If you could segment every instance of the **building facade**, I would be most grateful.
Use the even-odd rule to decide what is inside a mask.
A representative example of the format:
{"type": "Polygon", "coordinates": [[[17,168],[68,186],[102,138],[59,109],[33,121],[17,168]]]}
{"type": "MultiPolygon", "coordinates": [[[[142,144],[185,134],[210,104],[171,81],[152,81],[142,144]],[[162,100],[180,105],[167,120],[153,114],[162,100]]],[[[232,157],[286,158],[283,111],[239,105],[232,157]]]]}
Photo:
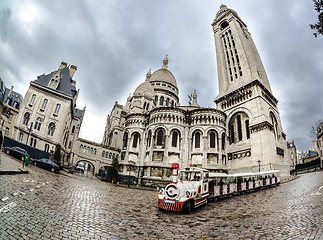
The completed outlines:
{"type": "Polygon", "coordinates": [[[56,144],[60,144],[63,152],[63,163],[69,163],[71,154],[73,148],[73,144],[77,137],[80,129],[85,111],[85,108],[82,110],[76,108],[76,102],[79,92],[76,88],[76,82],[72,79],[77,67],[72,65],[68,66],[66,62],[62,62],[57,70],[45,75],[45,74],[38,76],[36,80],[32,81],[26,93],[19,112],[13,134],[13,139],[30,146],[46,152],[54,152],[56,144]]]}
{"type": "Polygon", "coordinates": [[[320,166],[322,169],[323,165],[323,123],[321,123],[319,127],[318,125],[317,132],[317,138],[318,152],[320,159],[320,166]]]}
{"type": "Polygon", "coordinates": [[[294,143],[294,141],[289,141],[291,142],[287,142],[287,152],[290,165],[290,170],[295,170],[296,165],[298,164],[298,160],[297,158],[298,156],[296,146],[294,143]]]}
{"type": "Polygon", "coordinates": [[[12,138],[13,133],[14,131],[14,127],[16,120],[17,116],[18,116],[21,104],[22,104],[23,98],[20,94],[14,91],[13,90],[13,85],[10,89],[6,88],[4,81],[0,78],[0,114],[1,112],[0,118],[1,130],[3,135],[7,137],[12,138]]]}
{"type": "Polygon", "coordinates": [[[143,83],[138,86],[133,94],[129,96],[125,105],[121,105],[116,102],[110,114],[108,115],[102,144],[107,146],[116,148],[121,150],[120,171],[125,174],[131,171],[144,179],[167,179],[171,174],[170,167],[172,163],[179,163],[182,168],[191,165],[202,167],[214,172],[245,172],[262,170],[279,169],[283,177],[289,175],[289,161],[287,155],[287,148],[286,137],[283,131],[277,105],[278,101],[273,94],[263,65],[254,43],[245,23],[241,19],[235,11],[222,5],[212,24],[215,42],[217,62],[219,89],[219,95],[215,98],[216,108],[205,108],[198,105],[196,91],[193,96],[193,103],[189,106],[181,106],[179,102],[177,82],[174,76],[168,69],[168,56],[163,61],[162,67],[153,73],[149,70],[143,83]]]}

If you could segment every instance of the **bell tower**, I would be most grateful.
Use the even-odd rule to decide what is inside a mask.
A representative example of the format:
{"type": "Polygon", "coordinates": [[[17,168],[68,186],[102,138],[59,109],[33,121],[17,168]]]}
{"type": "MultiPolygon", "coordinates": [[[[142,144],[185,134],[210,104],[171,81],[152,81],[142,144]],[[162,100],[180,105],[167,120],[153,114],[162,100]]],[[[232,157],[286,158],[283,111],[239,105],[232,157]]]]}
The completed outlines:
{"type": "Polygon", "coordinates": [[[227,115],[228,142],[227,155],[229,166],[233,172],[254,171],[258,171],[260,165],[261,171],[280,169],[283,177],[289,175],[289,163],[287,157],[287,148],[286,137],[283,131],[277,105],[278,101],[273,95],[265,70],[258,52],[246,25],[234,10],[233,10],[222,4],[212,24],[214,35],[216,51],[219,89],[219,93],[215,100],[218,109],[224,111],[227,115]]]}

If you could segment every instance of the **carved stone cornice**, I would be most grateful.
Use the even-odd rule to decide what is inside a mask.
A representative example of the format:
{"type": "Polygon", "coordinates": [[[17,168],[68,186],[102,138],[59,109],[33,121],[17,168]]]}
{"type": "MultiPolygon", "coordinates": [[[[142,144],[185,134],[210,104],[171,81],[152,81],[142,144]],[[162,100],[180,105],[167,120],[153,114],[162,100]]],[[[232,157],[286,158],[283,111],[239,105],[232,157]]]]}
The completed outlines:
{"type": "Polygon", "coordinates": [[[250,133],[252,133],[268,129],[268,130],[273,131],[273,125],[266,121],[252,126],[250,126],[250,133]]]}

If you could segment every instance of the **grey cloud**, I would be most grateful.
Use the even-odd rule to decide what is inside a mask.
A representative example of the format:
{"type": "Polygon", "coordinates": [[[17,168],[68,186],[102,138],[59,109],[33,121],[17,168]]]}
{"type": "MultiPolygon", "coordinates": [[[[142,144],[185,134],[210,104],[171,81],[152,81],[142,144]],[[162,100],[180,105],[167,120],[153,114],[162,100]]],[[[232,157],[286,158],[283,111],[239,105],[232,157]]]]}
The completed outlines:
{"type": "MultiPolygon", "coordinates": [[[[206,107],[215,107],[214,100],[218,92],[218,84],[215,51],[211,24],[221,3],[214,1],[199,2],[175,1],[135,1],[131,0],[119,1],[73,1],[8,1],[1,7],[1,41],[3,41],[3,25],[7,26],[6,38],[6,48],[0,45],[0,75],[6,81],[11,81],[12,85],[25,85],[27,90],[29,82],[35,79],[37,75],[50,72],[58,67],[61,61],[76,65],[78,69],[74,77],[80,90],[79,100],[87,106],[86,116],[101,116],[103,123],[116,100],[124,104],[129,93],[133,92],[138,85],[145,80],[145,74],[150,68],[154,71],[160,68],[166,53],[169,57],[169,68],[176,77],[180,93],[180,103],[185,106],[188,100],[187,95],[197,89],[199,105],[206,107]],[[28,27],[19,19],[18,12],[20,7],[27,3],[36,5],[39,14],[28,27]],[[9,9],[12,13],[4,17],[3,12],[9,9]]],[[[299,150],[306,150],[310,145],[309,128],[318,118],[323,117],[321,96],[322,84],[322,58],[323,50],[319,40],[314,38],[308,26],[312,21],[314,12],[312,2],[268,0],[256,2],[252,0],[238,1],[230,1],[223,0],[224,4],[236,11],[248,26],[265,66],[274,94],[278,98],[282,121],[288,139],[294,139],[299,150]]],[[[93,123],[83,122],[83,137],[90,138],[85,132],[93,123]]],[[[104,129],[103,127],[95,140],[100,142],[104,129]]]]}
{"type": "Polygon", "coordinates": [[[7,37],[7,29],[8,21],[11,15],[11,11],[10,8],[4,7],[0,10],[0,31],[1,41],[4,42],[6,41],[7,37]]]}

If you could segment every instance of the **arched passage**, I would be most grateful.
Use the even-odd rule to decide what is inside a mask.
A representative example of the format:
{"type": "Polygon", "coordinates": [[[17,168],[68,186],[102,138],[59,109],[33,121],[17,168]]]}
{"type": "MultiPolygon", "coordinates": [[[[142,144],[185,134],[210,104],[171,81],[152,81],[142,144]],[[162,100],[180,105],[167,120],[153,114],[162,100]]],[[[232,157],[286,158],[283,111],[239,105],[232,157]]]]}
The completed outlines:
{"type": "Polygon", "coordinates": [[[81,159],[83,160],[79,160],[76,164],[75,167],[75,171],[80,173],[87,174],[94,174],[95,170],[95,168],[94,164],[87,160],[81,159]]]}

